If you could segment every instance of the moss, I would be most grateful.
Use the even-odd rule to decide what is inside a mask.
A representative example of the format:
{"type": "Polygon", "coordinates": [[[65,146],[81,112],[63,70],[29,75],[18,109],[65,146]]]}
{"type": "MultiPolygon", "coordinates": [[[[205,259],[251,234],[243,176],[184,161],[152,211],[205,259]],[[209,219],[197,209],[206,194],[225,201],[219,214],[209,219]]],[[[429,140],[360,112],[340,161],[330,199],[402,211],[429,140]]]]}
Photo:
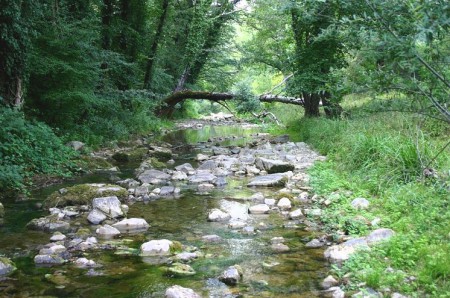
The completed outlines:
{"type": "Polygon", "coordinates": [[[82,168],[83,169],[88,171],[100,169],[108,169],[114,167],[114,165],[112,164],[107,160],[103,158],[97,157],[88,156],[84,155],[85,156],[80,156],[80,157],[76,162],[77,166],[82,168]]]}
{"type": "Polygon", "coordinates": [[[170,252],[171,254],[175,254],[177,253],[182,252],[183,248],[182,249],[182,244],[180,242],[176,241],[172,241],[172,244],[170,246],[170,252]]]}
{"type": "Polygon", "coordinates": [[[146,148],[136,148],[129,152],[128,151],[129,159],[132,161],[137,160],[141,160],[145,157],[148,152],[148,149],[146,148]]]}
{"type": "Polygon", "coordinates": [[[45,207],[50,208],[48,207],[75,205],[89,205],[93,199],[97,197],[116,196],[123,201],[128,195],[128,191],[125,189],[116,185],[104,184],[80,184],[72,187],[68,187],[65,192],[56,191],[49,196],[44,202],[45,207]]]}

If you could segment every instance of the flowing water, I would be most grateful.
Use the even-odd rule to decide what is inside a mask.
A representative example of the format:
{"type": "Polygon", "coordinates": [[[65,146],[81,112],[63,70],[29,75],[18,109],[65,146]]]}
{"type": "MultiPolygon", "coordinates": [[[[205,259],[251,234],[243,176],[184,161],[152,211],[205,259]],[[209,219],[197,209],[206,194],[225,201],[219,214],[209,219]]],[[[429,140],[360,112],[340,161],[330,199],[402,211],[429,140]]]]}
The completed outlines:
{"type": "MultiPolygon", "coordinates": [[[[144,218],[151,226],[146,233],[133,236],[124,236],[114,241],[122,243],[118,250],[99,250],[75,253],[75,257],[86,257],[103,266],[94,270],[103,274],[98,276],[87,275],[88,270],[75,268],[72,264],[52,267],[37,267],[32,259],[38,252],[38,246],[48,243],[50,234],[26,229],[26,225],[32,218],[48,215],[47,211],[40,210],[35,207],[36,203],[42,202],[48,194],[60,188],[79,183],[107,182],[108,175],[96,175],[83,177],[71,182],[42,189],[32,194],[33,200],[4,202],[6,213],[4,226],[0,227],[0,254],[12,258],[18,269],[13,275],[0,281],[0,297],[164,297],[165,288],[175,284],[191,288],[205,297],[259,297],[318,297],[319,283],[324,277],[328,269],[321,249],[306,249],[303,243],[312,235],[301,226],[285,226],[286,221],[279,213],[249,217],[247,210],[249,203],[244,200],[256,192],[263,192],[267,197],[278,189],[252,189],[246,187],[247,178],[230,177],[225,187],[216,189],[207,195],[198,194],[193,189],[183,189],[180,197],[131,204],[128,216],[144,218]],[[184,245],[196,246],[206,257],[195,260],[191,265],[197,273],[187,277],[174,277],[166,274],[164,265],[153,264],[136,253],[142,243],[151,239],[167,239],[180,241],[184,245]],[[226,224],[207,222],[207,213],[213,208],[219,208],[229,211],[234,218],[248,219],[248,224],[257,227],[264,222],[265,227],[252,236],[228,228],[226,224]],[[243,282],[233,288],[219,282],[217,278],[227,267],[238,263],[244,270],[243,282]],[[283,236],[291,250],[286,253],[274,253],[270,247],[270,238],[283,236]],[[223,240],[217,243],[206,243],[202,241],[202,235],[218,234],[223,240]]],[[[206,141],[218,142],[222,145],[242,145],[254,138],[259,129],[241,126],[206,126],[199,129],[180,130],[164,136],[164,140],[173,144],[178,150],[177,164],[191,162],[196,153],[206,150],[206,141]]],[[[129,164],[121,164],[122,173],[131,173],[129,164]]]]}

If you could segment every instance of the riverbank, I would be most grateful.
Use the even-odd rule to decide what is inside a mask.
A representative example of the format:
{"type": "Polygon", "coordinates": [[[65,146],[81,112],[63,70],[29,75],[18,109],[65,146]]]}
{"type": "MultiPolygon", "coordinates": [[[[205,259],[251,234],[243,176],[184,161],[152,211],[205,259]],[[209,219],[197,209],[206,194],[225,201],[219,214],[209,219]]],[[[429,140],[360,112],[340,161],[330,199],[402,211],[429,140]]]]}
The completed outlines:
{"type": "MultiPolygon", "coordinates": [[[[296,120],[288,123],[291,134],[310,145],[327,157],[327,161],[317,163],[310,171],[310,184],[317,199],[313,204],[323,212],[318,221],[325,232],[338,242],[342,242],[349,238],[359,239],[357,245],[362,248],[339,266],[333,266],[331,273],[345,292],[354,293],[364,289],[371,293],[371,297],[400,297],[399,293],[409,297],[447,297],[450,293],[450,260],[449,231],[450,213],[448,207],[450,185],[449,181],[450,155],[448,149],[441,151],[448,140],[448,129],[439,122],[417,116],[398,113],[367,113],[363,106],[347,110],[351,118],[343,120],[313,119],[296,120]],[[381,227],[391,229],[395,234],[388,242],[372,247],[362,237],[381,227]]],[[[346,253],[341,246],[339,252],[346,253]]]]}

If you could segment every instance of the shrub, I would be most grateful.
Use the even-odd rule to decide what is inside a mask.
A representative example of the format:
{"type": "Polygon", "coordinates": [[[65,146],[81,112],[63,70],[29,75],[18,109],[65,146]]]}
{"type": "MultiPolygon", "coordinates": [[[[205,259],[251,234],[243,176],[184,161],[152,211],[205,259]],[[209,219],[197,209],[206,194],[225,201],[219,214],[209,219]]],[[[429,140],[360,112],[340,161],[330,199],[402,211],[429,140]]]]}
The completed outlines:
{"type": "Polygon", "coordinates": [[[34,174],[53,174],[64,175],[69,173],[68,169],[71,165],[70,159],[75,153],[70,149],[62,144],[62,142],[47,125],[39,122],[31,121],[25,119],[23,114],[5,107],[0,107],[0,189],[10,189],[23,190],[25,185],[34,174]]]}

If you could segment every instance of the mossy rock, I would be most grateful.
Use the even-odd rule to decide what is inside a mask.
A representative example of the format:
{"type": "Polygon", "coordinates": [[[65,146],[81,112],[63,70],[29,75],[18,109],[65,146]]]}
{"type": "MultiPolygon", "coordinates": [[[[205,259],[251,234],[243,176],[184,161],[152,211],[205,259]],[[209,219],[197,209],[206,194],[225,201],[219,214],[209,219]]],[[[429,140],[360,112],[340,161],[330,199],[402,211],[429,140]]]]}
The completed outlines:
{"type": "Polygon", "coordinates": [[[141,147],[143,148],[136,148],[128,152],[129,159],[132,161],[142,160],[146,155],[148,152],[148,150],[149,149],[141,147]]]}
{"type": "Polygon", "coordinates": [[[124,152],[116,152],[113,156],[112,154],[112,158],[118,162],[129,162],[130,160],[129,154],[128,154],[124,152]]]}
{"type": "Polygon", "coordinates": [[[80,157],[77,163],[79,167],[80,167],[85,170],[89,171],[101,169],[109,169],[114,167],[114,165],[112,164],[107,160],[103,158],[99,157],[95,157],[84,155],[85,156],[80,156],[80,157]]]}
{"type": "Polygon", "coordinates": [[[106,184],[81,184],[66,188],[64,192],[56,191],[49,196],[44,202],[44,206],[47,208],[52,207],[58,207],[78,205],[90,205],[92,200],[98,197],[117,196],[120,200],[124,200],[128,197],[128,192],[126,189],[116,185],[106,184]]]}
{"type": "Polygon", "coordinates": [[[196,274],[196,271],[190,266],[186,264],[178,263],[173,263],[172,266],[167,269],[167,273],[170,275],[177,276],[191,276],[196,274]]]}
{"type": "Polygon", "coordinates": [[[170,252],[171,254],[175,254],[183,251],[183,247],[181,243],[178,241],[172,241],[172,244],[170,246],[170,252]]]}
{"type": "Polygon", "coordinates": [[[14,264],[10,259],[4,257],[0,257],[0,276],[9,275],[11,274],[17,269],[14,264]]]}

